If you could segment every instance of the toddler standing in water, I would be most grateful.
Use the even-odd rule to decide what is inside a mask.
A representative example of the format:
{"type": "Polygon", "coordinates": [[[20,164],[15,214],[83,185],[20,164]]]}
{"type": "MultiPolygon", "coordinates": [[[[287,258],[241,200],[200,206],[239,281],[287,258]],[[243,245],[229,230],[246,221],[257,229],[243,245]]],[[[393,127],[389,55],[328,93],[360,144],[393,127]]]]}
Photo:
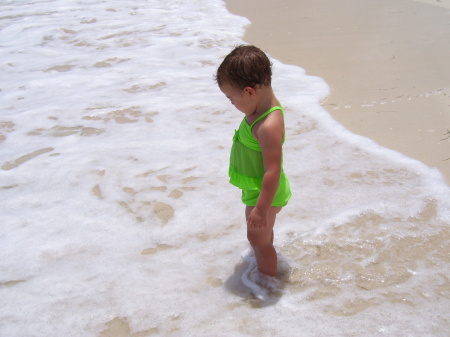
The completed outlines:
{"type": "Polygon", "coordinates": [[[237,109],[246,114],[234,136],[230,159],[229,175],[231,183],[242,190],[242,200],[245,205],[245,213],[247,224],[247,237],[254,251],[259,273],[258,277],[253,277],[258,284],[267,285],[277,274],[277,254],[273,245],[273,232],[276,216],[287,203],[291,195],[289,183],[282,166],[283,159],[282,148],[285,139],[284,112],[271,87],[272,65],[266,54],[256,47],[252,46],[239,46],[227,55],[217,70],[216,79],[220,89],[237,109]]]}

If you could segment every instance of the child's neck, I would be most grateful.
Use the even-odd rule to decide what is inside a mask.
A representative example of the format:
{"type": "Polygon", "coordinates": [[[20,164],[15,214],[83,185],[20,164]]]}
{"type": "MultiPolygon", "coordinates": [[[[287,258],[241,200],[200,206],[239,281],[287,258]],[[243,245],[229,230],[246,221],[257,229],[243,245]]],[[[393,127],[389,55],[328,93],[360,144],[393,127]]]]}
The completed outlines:
{"type": "Polygon", "coordinates": [[[271,86],[265,86],[257,89],[257,100],[256,109],[254,114],[257,118],[267,111],[271,108],[280,104],[275,96],[271,86]]]}

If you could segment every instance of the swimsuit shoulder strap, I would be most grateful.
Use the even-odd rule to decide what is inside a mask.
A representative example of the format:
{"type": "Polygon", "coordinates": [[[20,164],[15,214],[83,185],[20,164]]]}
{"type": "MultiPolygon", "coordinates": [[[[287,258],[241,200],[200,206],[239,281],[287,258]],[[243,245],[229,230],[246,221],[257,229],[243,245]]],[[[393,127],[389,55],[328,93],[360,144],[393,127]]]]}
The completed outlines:
{"type": "Polygon", "coordinates": [[[251,124],[250,128],[253,129],[254,125],[275,110],[281,110],[283,113],[283,108],[280,106],[275,106],[273,107],[264,113],[259,117],[251,124]]]}

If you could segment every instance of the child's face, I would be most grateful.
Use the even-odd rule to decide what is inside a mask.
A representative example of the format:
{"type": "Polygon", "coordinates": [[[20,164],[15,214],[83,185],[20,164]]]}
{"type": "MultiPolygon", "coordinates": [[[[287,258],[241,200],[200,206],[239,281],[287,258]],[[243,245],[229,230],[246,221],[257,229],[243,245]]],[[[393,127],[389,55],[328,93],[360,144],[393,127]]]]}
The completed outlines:
{"type": "Polygon", "coordinates": [[[249,87],[243,89],[239,89],[235,87],[228,83],[225,83],[220,86],[220,89],[235,107],[240,111],[248,115],[252,114],[255,109],[254,94],[254,90],[249,87]]]}

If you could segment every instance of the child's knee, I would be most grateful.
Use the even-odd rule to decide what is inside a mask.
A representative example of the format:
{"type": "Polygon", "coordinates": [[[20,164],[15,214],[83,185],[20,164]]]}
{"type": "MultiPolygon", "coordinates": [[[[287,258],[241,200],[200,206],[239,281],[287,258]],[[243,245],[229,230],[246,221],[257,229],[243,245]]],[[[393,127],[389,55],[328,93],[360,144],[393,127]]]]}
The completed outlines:
{"type": "Polygon", "coordinates": [[[272,231],[251,230],[247,230],[247,238],[249,242],[252,247],[262,248],[268,245],[272,245],[272,231]]]}

